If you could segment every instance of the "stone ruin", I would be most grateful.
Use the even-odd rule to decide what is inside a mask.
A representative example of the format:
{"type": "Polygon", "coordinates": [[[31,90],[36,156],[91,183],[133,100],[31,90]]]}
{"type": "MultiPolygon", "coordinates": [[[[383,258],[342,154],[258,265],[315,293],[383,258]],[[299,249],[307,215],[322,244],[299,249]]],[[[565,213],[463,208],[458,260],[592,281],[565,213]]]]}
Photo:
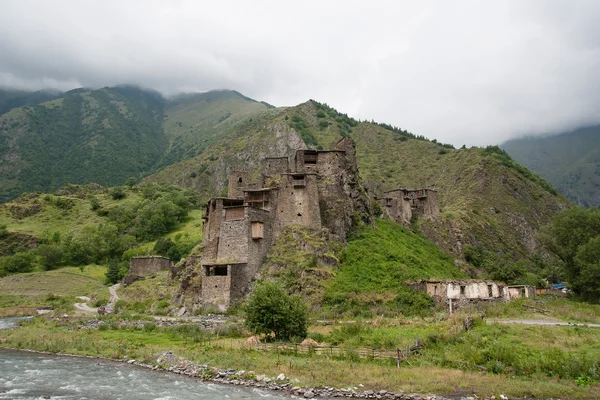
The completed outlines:
{"type": "Polygon", "coordinates": [[[123,279],[122,283],[126,286],[138,280],[143,279],[147,276],[154,274],[160,271],[171,270],[174,266],[173,261],[168,258],[160,256],[143,256],[139,257],[132,257],[130,260],[130,265],[128,273],[123,279]]]}
{"type": "Polygon", "coordinates": [[[463,280],[426,280],[408,283],[411,288],[426,293],[437,303],[448,308],[451,312],[466,305],[481,302],[508,301],[515,298],[523,298],[535,296],[535,288],[530,286],[523,285],[513,286],[509,286],[501,282],[497,282],[489,280],[483,280],[465,279],[463,280]]]}
{"type": "Polygon", "coordinates": [[[410,226],[411,220],[415,217],[435,218],[440,216],[440,213],[436,189],[412,189],[400,188],[391,191],[385,192],[382,197],[376,198],[382,210],[384,217],[404,226],[410,226]]]}
{"type": "Polygon", "coordinates": [[[213,307],[223,311],[246,294],[271,248],[286,226],[293,225],[317,229],[327,228],[331,240],[345,242],[347,234],[360,220],[368,225],[373,223],[372,207],[368,195],[360,183],[355,153],[355,144],[350,138],[344,138],[337,143],[332,150],[297,150],[294,157],[267,158],[263,160],[259,182],[249,182],[249,174],[245,171],[231,171],[228,184],[228,196],[211,199],[205,209],[203,229],[203,252],[200,258],[201,302],[204,307],[213,307]]]}

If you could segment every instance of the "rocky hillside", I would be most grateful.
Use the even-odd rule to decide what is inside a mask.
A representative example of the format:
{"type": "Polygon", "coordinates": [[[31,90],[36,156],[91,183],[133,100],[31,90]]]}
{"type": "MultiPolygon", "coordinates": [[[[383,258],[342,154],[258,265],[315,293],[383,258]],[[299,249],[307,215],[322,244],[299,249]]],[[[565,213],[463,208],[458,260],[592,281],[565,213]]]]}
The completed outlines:
{"type": "Polygon", "coordinates": [[[93,182],[105,185],[121,185],[131,176],[137,180],[156,171],[162,167],[199,154],[242,121],[271,107],[266,104],[257,102],[232,91],[217,91],[191,95],[182,95],[172,99],[165,99],[160,94],[133,87],[125,86],[95,90],[78,89],[64,94],[53,92],[38,92],[0,91],[0,202],[5,202],[25,192],[41,191],[46,192],[55,190],[66,183],[84,184],[93,182]]]}
{"type": "Polygon", "coordinates": [[[440,219],[418,221],[418,229],[448,252],[461,259],[465,246],[481,247],[512,259],[528,257],[540,250],[536,235],[540,227],[549,222],[555,213],[567,207],[569,202],[543,180],[513,161],[498,148],[454,149],[388,126],[357,121],[313,100],[295,107],[268,110],[259,117],[241,124],[221,141],[209,146],[203,154],[168,167],[147,179],[163,183],[173,182],[180,185],[199,189],[205,198],[224,193],[228,171],[239,169],[254,169],[263,157],[288,155],[305,145],[316,148],[329,148],[343,136],[351,136],[356,142],[358,163],[363,182],[373,195],[380,195],[385,191],[400,187],[434,187],[438,189],[442,215],[440,219]]]}
{"type": "Polygon", "coordinates": [[[536,137],[517,139],[506,142],[501,147],[509,153],[515,160],[531,169],[547,180],[574,203],[587,207],[600,207],[600,125],[580,129],[570,132],[552,136],[536,137]]]}
{"type": "Polygon", "coordinates": [[[197,188],[204,200],[212,196],[226,194],[226,180],[231,170],[249,170],[255,179],[260,161],[266,157],[293,155],[296,149],[307,148],[328,149],[342,137],[350,136],[356,143],[358,163],[363,184],[374,197],[397,187],[433,187],[438,189],[442,214],[440,218],[415,221],[412,228],[424,234],[457,259],[463,259],[465,247],[486,249],[500,256],[517,259],[530,256],[540,250],[535,233],[557,213],[570,205],[548,183],[517,163],[497,147],[460,149],[425,139],[389,125],[357,121],[313,100],[290,108],[277,108],[248,98],[234,91],[217,91],[166,99],[156,93],[132,87],[116,87],[97,90],[74,90],[50,101],[14,108],[0,116],[0,201],[7,201],[27,191],[52,191],[68,182],[82,184],[92,182],[108,185],[122,184],[130,177],[137,179],[150,175],[146,180],[197,188]]]}

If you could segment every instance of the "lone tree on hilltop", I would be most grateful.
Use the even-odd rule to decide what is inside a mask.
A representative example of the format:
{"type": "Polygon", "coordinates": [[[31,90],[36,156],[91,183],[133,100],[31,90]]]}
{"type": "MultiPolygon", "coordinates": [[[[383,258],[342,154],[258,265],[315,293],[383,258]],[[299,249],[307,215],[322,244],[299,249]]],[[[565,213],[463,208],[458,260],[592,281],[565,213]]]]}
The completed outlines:
{"type": "Polygon", "coordinates": [[[253,294],[250,297],[247,306],[245,307],[246,319],[245,323],[248,329],[258,334],[265,334],[273,337],[278,340],[288,340],[294,337],[305,338],[307,334],[308,316],[308,310],[307,306],[301,297],[288,295],[281,287],[274,283],[268,282],[259,283],[253,294]]]}

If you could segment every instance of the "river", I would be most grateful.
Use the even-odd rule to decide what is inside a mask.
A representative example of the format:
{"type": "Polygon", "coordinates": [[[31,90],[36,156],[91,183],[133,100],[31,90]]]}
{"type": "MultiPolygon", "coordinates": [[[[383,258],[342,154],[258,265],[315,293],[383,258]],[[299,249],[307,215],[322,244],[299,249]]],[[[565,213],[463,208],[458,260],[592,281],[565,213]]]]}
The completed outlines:
{"type": "Polygon", "coordinates": [[[291,398],[277,393],[230,385],[224,385],[202,382],[196,379],[105,360],[50,355],[18,351],[0,350],[0,399],[49,399],[132,400],[174,400],[257,399],[280,400],[291,398]]]}
{"type": "Polygon", "coordinates": [[[32,317],[10,317],[8,318],[0,318],[0,330],[11,329],[17,327],[19,322],[23,320],[29,319],[32,317]]]}

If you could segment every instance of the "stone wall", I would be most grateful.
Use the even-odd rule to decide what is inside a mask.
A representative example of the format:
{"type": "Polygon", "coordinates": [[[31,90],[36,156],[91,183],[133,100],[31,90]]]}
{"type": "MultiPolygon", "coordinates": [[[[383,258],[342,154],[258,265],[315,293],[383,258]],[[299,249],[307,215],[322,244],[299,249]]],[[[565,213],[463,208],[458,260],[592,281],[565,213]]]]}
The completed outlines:
{"type": "Polygon", "coordinates": [[[412,213],[410,202],[404,197],[404,190],[398,189],[390,192],[386,192],[382,198],[378,199],[384,217],[404,226],[410,226],[411,223],[412,213]]]}
{"type": "Polygon", "coordinates": [[[329,239],[344,243],[350,230],[361,222],[369,224],[374,223],[371,203],[359,180],[354,143],[351,139],[343,139],[336,144],[335,149],[330,151],[298,150],[290,168],[290,161],[287,157],[267,158],[262,163],[261,182],[255,183],[248,182],[248,174],[236,170],[230,174],[228,187],[229,197],[212,199],[207,206],[203,231],[204,251],[201,259],[203,276],[202,297],[205,305],[227,308],[232,301],[246,294],[273,244],[286,227],[297,226],[320,232],[324,227],[329,233],[329,239]],[[229,266],[226,275],[221,268],[219,274],[211,275],[206,268],[216,264],[229,266]],[[262,237],[253,237],[252,225],[261,223],[255,228],[262,233],[262,237]]]}
{"type": "Polygon", "coordinates": [[[293,225],[303,226],[313,228],[321,228],[321,215],[319,205],[319,194],[317,184],[317,176],[313,173],[308,174],[304,174],[304,186],[294,186],[294,176],[300,175],[284,174],[280,175],[280,185],[277,191],[273,191],[274,197],[272,204],[272,222],[273,240],[275,240],[286,226],[293,225]]]}
{"type": "Polygon", "coordinates": [[[446,281],[424,281],[408,284],[414,289],[424,292],[434,299],[438,304],[449,307],[449,300],[452,300],[453,310],[467,304],[483,301],[502,301],[507,299],[504,285],[493,281],[481,280],[459,280],[453,281],[450,280],[446,281]]]}
{"type": "Polygon", "coordinates": [[[536,291],[535,287],[531,286],[521,285],[515,285],[513,286],[508,286],[506,289],[506,295],[507,299],[520,298],[527,298],[536,296],[536,291]]]}
{"type": "Polygon", "coordinates": [[[145,257],[132,257],[130,260],[130,265],[128,273],[123,279],[123,284],[128,285],[149,275],[154,274],[160,271],[171,270],[173,267],[174,263],[168,258],[160,256],[149,256],[145,257]]]}
{"type": "MultiPolygon", "coordinates": [[[[278,174],[291,172],[290,167],[289,159],[286,157],[274,157],[270,158],[265,158],[262,162],[262,173],[263,177],[267,176],[273,176],[278,174]]],[[[263,178],[263,186],[265,182],[263,178]]]]}
{"type": "Polygon", "coordinates": [[[228,189],[228,193],[227,197],[236,199],[239,198],[243,198],[243,189],[248,186],[248,173],[244,171],[232,171],[229,176],[228,189]]]}
{"type": "Polygon", "coordinates": [[[216,261],[247,262],[248,246],[248,240],[247,236],[248,228],[248,222],[244,215],[244,206],[242,209],[242,218],[229,220],[222,219],[216,261]]]}

